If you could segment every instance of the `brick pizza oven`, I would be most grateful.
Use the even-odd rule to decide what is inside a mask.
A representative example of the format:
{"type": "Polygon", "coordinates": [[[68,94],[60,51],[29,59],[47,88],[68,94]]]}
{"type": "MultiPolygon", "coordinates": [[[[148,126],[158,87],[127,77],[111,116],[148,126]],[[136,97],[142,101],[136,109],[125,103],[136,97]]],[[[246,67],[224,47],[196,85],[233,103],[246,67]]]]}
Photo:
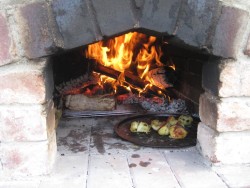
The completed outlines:
{"type": "MultiPolygon", "coordinates": [[[[55,128],[55,112],[53,100],[54,83],[51,56],[85,45],[132,30],[142,29],[168,38],[170,43],[176,46],[191,49],[195,49],[197,53],[209,55],[209,59],[202,63],[202,77],[201,81],[204,91],[199,98],[199,113],[201,121],[198,126],[198,142],[196,146],[204,157],[214,164],[250,164],[250,158],[250,40],[249,35],[250,31],[249,16],[250,5],[249,1],[213,0],[209,1],[203,0],[77,0],[43,0],[21,1],[0,0],[0,103],[0,175],[12,177],[48,174],[52,168],[57,151],[55,128]]],[[[190,68],[197,64],[189,63],[190,68]]]]}

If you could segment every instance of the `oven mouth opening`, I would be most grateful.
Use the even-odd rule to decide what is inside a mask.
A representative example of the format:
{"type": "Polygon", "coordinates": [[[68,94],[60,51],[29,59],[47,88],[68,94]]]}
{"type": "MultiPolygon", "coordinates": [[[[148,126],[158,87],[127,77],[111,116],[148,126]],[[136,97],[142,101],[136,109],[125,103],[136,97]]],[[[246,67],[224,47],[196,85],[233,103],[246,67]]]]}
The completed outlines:
{"type": "Polygon", "coordinates": [[[113,115],[139,114],[142,113],[169,113],[190,114],[198,116],[198,111],[199,95],[204,91],[201,85],[202,69],[202,65],[210,56],[203,52],[183,45],[179,42],[173,41],[167,36],[152,35],[150,32],[140,31],[131,31],[124,34],[68,51],[52,56],[55,83],[54,100],[57,108],[62,109],[64,117],[83,117],[113,115]]]}

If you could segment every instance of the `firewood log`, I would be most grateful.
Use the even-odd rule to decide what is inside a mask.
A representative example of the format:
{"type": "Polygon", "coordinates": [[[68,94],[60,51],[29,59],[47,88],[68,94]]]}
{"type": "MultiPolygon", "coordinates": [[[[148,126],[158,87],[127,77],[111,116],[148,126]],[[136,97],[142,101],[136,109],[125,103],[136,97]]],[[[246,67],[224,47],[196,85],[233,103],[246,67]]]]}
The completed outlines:
{"type": "Polygon", "coordinates": [[[114,110],[115,106],[115,101],[114,97],[108,96],[107,95],[95,96],[89,97],[82,94],[79,94],[75,95],[67,95],[65,98],[65,105],[68,109],[75,110],[91,110],[95,111],[110,110],[114,110]]]}
{"type": "MultiPolygon", "coordinates": [[[[162,89],[166,88],[173,87],[172,82],[171,84],[168,80],[168,77],[166,76],[170,76],[166,73],[169,73],[169,71],[167,72],[165,68],[164,67],[161,67],[153,69],[148,72],[148,77],[152,80],[153,80],[155,86],[156,86],[162,89]]],[[[170,70],[174,71],[171,69],[170,69],[170,70]]],[[[171,76],[171,74],[169,75],[171,76]]]]}
{"type": "MultiPolygon", "coordinates": [[[[119,79],[118,78],[121,73],[121,72],[115,70],[109,67],[107,67],[97,63],[94,63],[93,70],[98,73],[108,76],[115,79],[119,79]]],[[[142,89],[145,88],[146,85],[150,83],[149,82],[144,80],[128,71],[125,71],[124,73],[125,77],[125,81],[129,83],[134,86],[138,87],[142,89]]],[[[148,89],[149,93],[151,93],[157,96],[161,96],[162,95],[157,92],[160,91],[164,94],[170,96],[172,95],[168,90],[162,89],[155,85],[154,85],[149,88],[148,89]]],[[[173,86],[169,83],[168,86],[169,87],[173,86]]]]}

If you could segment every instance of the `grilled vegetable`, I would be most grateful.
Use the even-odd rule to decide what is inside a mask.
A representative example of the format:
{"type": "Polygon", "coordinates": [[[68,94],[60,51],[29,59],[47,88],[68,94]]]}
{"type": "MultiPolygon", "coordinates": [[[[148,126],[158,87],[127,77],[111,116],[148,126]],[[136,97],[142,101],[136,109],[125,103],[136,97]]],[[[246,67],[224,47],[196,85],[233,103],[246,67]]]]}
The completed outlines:
{"type": "Polygon", "coordinates": [[[184,127],[178,124],[175,125],[171,126],[169,130],[170,136],[168,137],[176,139],[182,139],[186,137],[187,135],[187,131],[183,128],[184,127]]]}
{"type": "Polygon", "coordinates": [[[163,123],[156,119],[151,121],[151,126],[153,130],[158,131],[160,128],[162,124],[163,123]]]}
{"type": "Polygon", "coordinates": [[[151,128],[147,123],[143,122],[139,122],[138,129],[137,127],[137,132],[148,133],[150,132],[150,128],[151,128]]]}
{"type": "Polygon", "coordinates": [[[139,122],[135,121],[133,121],[130,126],[130,131],[133,132],[137,132],[137,127],[138,129],[139,122]]]}
{"type": "Polygon", "coordinates": [[[162,126],[158,131],[158,134],[163,136],[164,135],[168,135],[169,133],[169,129],[167,125],[162,126]]]}
{"type": "Polygon", "coordinates": [[[133,121],[130,126],[130,131],[133,132],[149,133],[151,128],[146,122],[143,122],[133,121]]]}
{"type": "Polygon", "coordinates": [[[187,115],[181,115],[178,119],[178,121],[182,126],[191,125],[193,121],[193,118],[191,116],[187,115]]]}
{"type": "Polygon", "coordinates": [[[167,124],[170,125],[175,125],[178,121],[174,118],[176,117],[170,116],[169,116],[167,120],[167,124]]]}

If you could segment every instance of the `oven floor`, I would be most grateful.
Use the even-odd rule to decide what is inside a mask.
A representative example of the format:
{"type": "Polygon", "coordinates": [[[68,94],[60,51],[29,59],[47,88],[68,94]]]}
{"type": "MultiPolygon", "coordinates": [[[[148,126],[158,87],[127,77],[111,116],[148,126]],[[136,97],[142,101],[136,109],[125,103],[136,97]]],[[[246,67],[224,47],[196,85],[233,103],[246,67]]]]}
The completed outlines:
{"type": "Polygon", "coordinates": [[[161,149],[140,147],[122,140],[115,135],[113,131],[113,126],[125,117],[107,117],[105,118],[62,119],[57,129],[57,137],[58,153],[55,166],[51,174],[36,181],[26,181],[16,182],[20,186],[14,186],[13,181],[9,187],[7,183],[2,187],[55,188],[151,188],[155,187],[160,188],[168,188],[172,187],[181,188],[196,188],[212,187],[216,188],[233,187],[250,187],[250,166],[233,166],[221,168],[222,167],[212,167],[205,161],[194,147],[183,149],[161,149]]]}

